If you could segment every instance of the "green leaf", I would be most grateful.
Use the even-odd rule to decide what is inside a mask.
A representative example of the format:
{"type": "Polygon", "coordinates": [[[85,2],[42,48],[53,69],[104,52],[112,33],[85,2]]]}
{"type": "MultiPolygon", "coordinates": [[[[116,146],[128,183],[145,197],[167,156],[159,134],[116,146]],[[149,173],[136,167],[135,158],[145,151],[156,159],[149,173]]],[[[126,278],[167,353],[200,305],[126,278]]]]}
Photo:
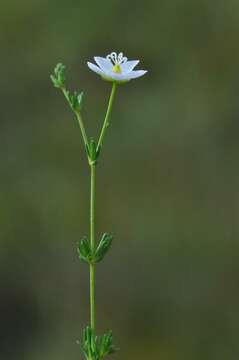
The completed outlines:
{"type": "Polygon", "coordinates": [[[93,330],[88,326],[83,330],[83,338],[81,343],[81,347],[82,351],[85,356],[87,360],[98,360],[99,358],[97,355],[97,353],[95,337],[93,330]]]}
{"type": "Polygon", "coordinates": [[[89,141],[88,145],[86,145],[86,151],[88,156],[89,164],[92,165],[90,164],[94,164],[98,161],[97,160],[99,154],[96,149],[97,149],[96,143],[95,142],[93,138],[89,141]]]}
{"type": "Polygon", "coordinates": [[[83,99],[84,93],[82,92],[78,94],[77,98],[79,110],[81,110],[83,105],[83,99]]]}
{"type": "Polygon", "coordinates": [[[99,262],[103,259],[105,255],[108,251],[111,245],[113,238],[112,234],[104,233],[95,252],[94,258],[94,262],[99,262]]]}
{"type": "Polygon", "coordinates": [[[91,250],[90,243],[87,237],[84,237],[78,242],[77,247],[77,252],[80,259],[81,260],[87,263],[88,263],[92,262],[93,258],[91,250]]]}
{"type": "Polygon", "coordinates": [[[50,77],[52,81],[54,86],[58,88],[63,88],[65,85],[65,67],[62,63],[58,63],[55,67],[54,72],[54,74],[50,76],[50,77]]]}
{"type": "Polygon", "coordinates": [[[78,102],[77,99],[77,95],[78,97],[76,90],[74,93],[69,95],[69,101],[71,108],[75,111],[77,111],[78,102]]]}
{"type": "Polygon", "coordinates": [[[67,100],[68,100],[69,104],[73,111],[78,112],[80,112],[82,107],[82,103],[83,93],[82,91],[79,95],[75,90],[72,94],[68,91],[65,92],[66,96],[67,100]]]}
{"type": "Polygon", "coordinates": [[[97,150],[96,152],[97,160],[99,156],[101,151],[102,146],[100,145],[97,150]]]}
{"type": "Polygon", "coordinates": [[[109,332],[105,334],[99,338],[99,342],[98,347],[99,357],[102,358],[115,352],[118,350],[113,344],[113,340],[112,331],[109,331],[109,332]]]}
{"type": "Polygon", "coordinates": [[[50,75],[50,79],[52,80],[53,84],[55,87],[59,87],[58,84],[57,80],[54,75],[50,75]]]}

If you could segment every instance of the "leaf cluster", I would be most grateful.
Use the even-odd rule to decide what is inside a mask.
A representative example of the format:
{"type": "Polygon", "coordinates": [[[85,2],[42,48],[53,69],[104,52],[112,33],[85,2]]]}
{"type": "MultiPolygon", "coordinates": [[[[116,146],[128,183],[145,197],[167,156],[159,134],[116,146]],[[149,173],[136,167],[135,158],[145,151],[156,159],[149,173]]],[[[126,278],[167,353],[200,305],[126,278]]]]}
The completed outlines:
{"type": "Polygon", "coordinates": [[[83,337],[81,343],[80,341],[82,351],[85,356],[86,360],[99,360],[117,351],[117,350],[113,344],[112,331],[108,331],[108,332],[101,336],[96,336],[94,332],[91,328],[92,327],[87,326],[83,331],[83,337]]]}
{"type": "Polygon", "coordinates": [[[65,90],[64,93],[67,100],[72,110],[76,112],[80,112],[82,108],[83,98],[84,93],[82,92],[78,93],[75,91],[72,93],[71,94],[69,90],[65,90]]]}
{"type": "Polygon", "coordinates": [[[96,249],[92,251],[89,239],[86,237],[84,237],[78,242],[77,247],[77,252],[80,259],[81,260],[87,263],[95,264],[103,260],[111,245],[113,237],[111,234],[105,233],[104,233],[96,249]]]}
{"type": "Polygon", "coordinates": [[[50,77],[52,81],[54,86],[58,88],[63,88],[65,85],[65,65],[61,64],[63,63],[59,63],[55,66],[54,73],[55,74],[50,75],[50,77]]]}
{"type": "Polygon", "coordinates": [[[77,112],[81,111],[82,107],[83,96],[83,92],[77,93],[79,92],[74,91],[73,93],[70,93],[70,91],[65,89],[65,84],[66,80],[65,73],[65,67],[62,63],[58,63],[55,67],[54,72],[54,74],[50,75],[51,81],[52,79],[53,84],[56,88],[60,88],[63,92],[70,106],[73,111],[77,112]]]}
{"type": "Polygon", "coordinates": [[[92,137],[87,145],[86,146],[86,152],[88,157],[89,163],[90,165],[98,163],[97,162],[97,160],[100,154],[100,149],[97,149],[97,147],[96,143],[92,137]]]}

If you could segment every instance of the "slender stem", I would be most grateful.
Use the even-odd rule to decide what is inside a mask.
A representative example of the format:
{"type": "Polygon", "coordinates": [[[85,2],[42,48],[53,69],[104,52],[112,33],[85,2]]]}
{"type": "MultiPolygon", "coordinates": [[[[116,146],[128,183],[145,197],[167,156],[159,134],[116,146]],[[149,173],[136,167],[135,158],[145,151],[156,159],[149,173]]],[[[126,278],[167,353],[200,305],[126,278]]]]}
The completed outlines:
{"type": "MultiPolygon", "coordinates": [[[[78,111],[74,111],[75,114],[77,118],[79,124],[83,139],[85,147],[87,144],[88,146],[88,140],[85,129],[84,125],[83,120],[80,113],[78,111]]],[[[64,88],[62,88],[62,91],[67,101],[69,102],[68,95],[68,93],[66,89],[64,88]]]]}
{"type": "MultiPolygon", "coordinates": [[[[95,189],[95,182],[96,178],[95,175],[96,167],[96,163],[90,163],[91,175],[91,185],[90,208],[90,243],[92,254],[95,250],[95,189]]],[[[90,319],[91,328],[94,332],[95,330],[96,317],[95,312],[95,265],[91,263],[90,266],[90,319]]],[[[109,121],[110,115],[112,108],[114,97],[116,89],[116,83],[113,83],[111,93],[107,110],[104,122],[102,127],[97,146],[97,152],[101,148],[104,138],[106,130],[109,125],[109,121]]],[[[80,121],[78,118],[81,128],[83,137],[85,144],[89,144],[84,130],[84,126],[82,126],[80,121]]]]}
{"type": "MultiPolygon", "coordinates": [[[[90,200],[90,243],[92,252],[94,252],[95,248],[95,173],[96,167],[95,163],[90,165],[91,173],[91,188],[90,195],[91,193],[90,200]]],[[[90,322],[92,330],[95,331],[95,278],[95,266],[94,264],[90,264],[90,322]]]]}
{"type": "MultiPolygon", "coordinates": [[[[91,252],[94,253],[95,251],[95,196],[96,174],[95,176],[96,168],[96,162],[90,162],[91,181],[90,192],[90,242],[91,252]]],[[[90,262],[90,323],[91,329],[95,332],[96,323],[95,306],[95,264],[90,262]]],[[[107,110],[103,125],[100,134],[98,142],[96,151],[99,151],[102,146],[105,135],[106,130],[109,125],[109,121],[116,89],[116,84],[117,83],[113,82],[107,110]]],[[[81,131],[83,139],[85,146],[89,145],[83,121],[80,112],[73,110],[77,118],[81,131]]],[[[69,102],[69,95],[66,89],[62,87],[62,91],[67,101],[69,102]]]]}
{"type": "Polygon", "coordinates": [[[88,140],[85,129],[83,121],[80,113],[79,112],[75,112],[77,118],[81,131],[83,138],[85,146],[86,145],[88,144],[88,140]]]}
{"type": "Polygon", "coordinates": [[[112,88],[110,96],[107,110],[104,122],[102,128],[99,138],[99,140],[97,146],[97,151],[100,149],[103,143],[104,138],[106,130],[109,125],[109,121],[112,108],[114,98],[116,89],[116,82],[113,82],[112,88]]]}

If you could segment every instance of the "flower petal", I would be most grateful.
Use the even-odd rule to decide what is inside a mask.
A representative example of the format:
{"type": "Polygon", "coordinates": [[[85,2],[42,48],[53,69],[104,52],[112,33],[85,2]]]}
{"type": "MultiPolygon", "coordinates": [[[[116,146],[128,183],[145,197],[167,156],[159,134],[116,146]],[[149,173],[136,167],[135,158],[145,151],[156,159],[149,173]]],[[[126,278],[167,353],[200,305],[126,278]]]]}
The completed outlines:
{"type": "Polygon", "coordinates": [[[100,75],[104,75],[104,71],[94,64],[89,62],[87,62],[88,67],[93,71],[100,75]]]}
{"type": "Polygon", "coordinates": [[[130,73],[126,74],[125,73],[125,77],[130,80],[130,79],[134,79],[142,76],[148,72],[145,70],[138,70],[136,71],[131,71],[130,73]]]}
{"type": "Polygon", "coordinates": [[[134,60],[130,61],[126,61],[126,62],[121,64],[120,66],[122,70],[123,73],[127,73],[133,70],[135,67],[139,62],[139,60],[134,60]]]}
{"type": "Polygon", "coordinates": [[[113,66],[112,62],[108,59],[107,58],[99,57],[95,56],[97,57],[94,57],[94,59],[98,66],[104,71],[111,71],[113,67],[113,66]]]}
{"type": "Polygon", "coordinates": [[[136,70],[138,71],[133,71],[126,73],[116,73],[112,71],[106,71],[103,76],[104,78],[109,80],[122,82],[129,81],[132,79],[134,79],[142,76],[148,71],[142,70],[136,70]]]}
{"type": "Polygon", "coordinates": [[[122,74],[113,72],[114,71],[109,71],[111,72],[105,72],[105,77],[106,77],[113,80],[118,81],[124,81],[124,79],[127,75],[122,74]]]}

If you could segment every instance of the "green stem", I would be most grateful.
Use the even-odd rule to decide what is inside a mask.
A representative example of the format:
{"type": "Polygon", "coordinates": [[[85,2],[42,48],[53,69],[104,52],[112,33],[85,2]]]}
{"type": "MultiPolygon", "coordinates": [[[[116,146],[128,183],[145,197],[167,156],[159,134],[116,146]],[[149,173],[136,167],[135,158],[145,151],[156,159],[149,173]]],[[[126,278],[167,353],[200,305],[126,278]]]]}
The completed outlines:
{"type": "MultiPolygon", "coordinates": [[[[92,253],[94,253],[95,249],[95,173],[96,167],[95,163],[90,165],[91,173],[91,181],[90,202],[90,242],[92,253]]],[[[92,330],[95,331],[95,265],[91,263],[90,266],[90,322],[92,330]]]]}
{"type": "Polygon", "coordinates": [[[85,146],[88,145],[88,140],[85,129],[83,121],[80,113],[79,112],[75,112],[78,122],[80,127],[84,142],[85,146]]]}
{"type": "MultiPolygon", "coordinates": [[[[90,203],[90,243],[92,254],[95,250],[95,180],[96,162],[90,163],[91,175],[91,180],[90,203]]],[[[90,320],[91,328],[95,333],[95,325],[96,321],[95,310],[95,266],[92,262],[90,265],[90,320]]],[[[116,89],[116,83],[113,83],[111,93],[107,110],[105,118],[99,138],[97,146],[97,152],[101,148],[104,138],[106,130],[109,125],[109,121],[110,115],[112,108],[114,97],[116,89]]],[[[84,130],[84,126],[81,126],[82,122],[78,119],[81,127],[83,137],[85,144],[89,144],[84,130]]]]}
{"type": "MultiPolygon", "coordinates": [[[[83,139],[85,147],[87,144],[88,146],[88,140],[85,129],[84,125],[83,120],[80,113],[78,111],[74,111],[75,114],[77,118],[79,124],[83,139]]],[[[68,93],[66,89],[64,88],[62,88],[62,91],[67,101],[69,102],[68,95],[68,93]]]]}
{"type": "Polygon", "coordinates": [[[109,121],[112,108],[114,98],[116,89],[116,82],[113,82],[112,88],[110,96],[107,110],[104,122],[102,128],[99,138],[99,140],[97,146],[97,151],[99,151],[103,143],[103,142],[105,135],[106,130],[109,125],[109,121]]]}

